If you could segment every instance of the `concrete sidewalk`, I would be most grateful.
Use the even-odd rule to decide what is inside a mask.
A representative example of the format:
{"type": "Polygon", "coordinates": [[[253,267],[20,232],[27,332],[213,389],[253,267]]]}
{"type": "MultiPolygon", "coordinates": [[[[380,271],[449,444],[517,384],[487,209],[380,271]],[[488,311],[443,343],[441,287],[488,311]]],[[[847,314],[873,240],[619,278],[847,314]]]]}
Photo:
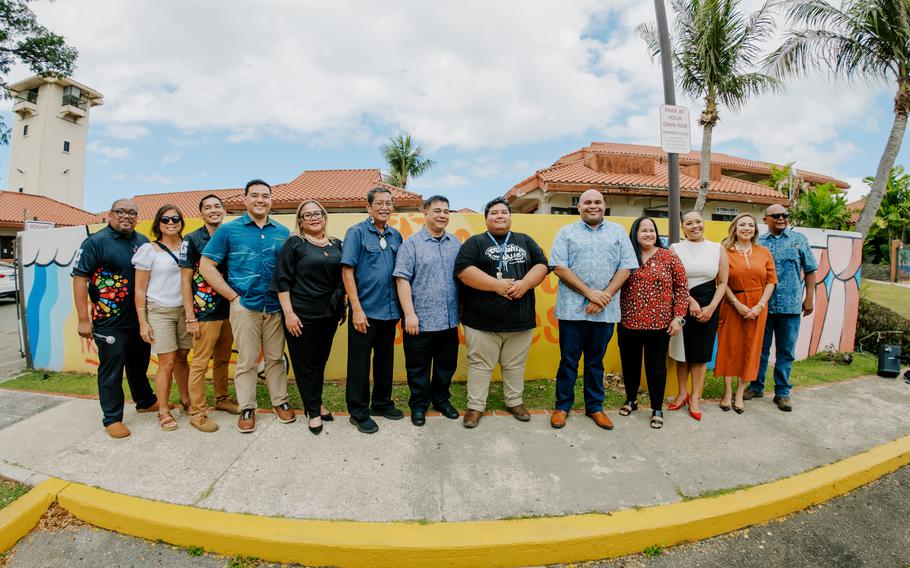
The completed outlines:
{"type": "Polygon", "coordinates": [[[213,413],[221,428],[216,434],[200,434],[181,415],[177,432],[161,432],[154,416],[127,411],[126,420],[134,435],[122,441],[111,440],[101,428],[98,401],[22,393],[0,389],[0,405],[7,411],[0,424],[0,475],[34,479],[43,474],[140,497],[224,511],[288,518],[376,521],[412,520],[453,521],[603,512],[675,502],[712,491],[776,480],[848,457],[910,433],[910,387],[901,381],[872,377],[794,392],[794,413],[779,412],[768,397],[748,402],[746,414],[723,413],[715,404],[705,404],[703,421],[693,421],[686,412],[667,412],[663,431],[648,428],[649,411],[643,408],[627,418],[611,413],[617,429],[603,432],[583,415],[572,415],[565,429],[551,430],[547,415],[534,415],[530,423],[521,423],[508,416],[487,416],[474,431],[465,430],[459,422],[431,416],[423,428],[413,427],[407,419],[396,422],[379,419],[380,433],[370,436],[359,434],[344,418],[328,424],[321,436],[310,435],[302,418],[292,425],[279,424],[271,414],[260,414],[256,433],[241,436],[236,430],[236,417],[213,413]]]}

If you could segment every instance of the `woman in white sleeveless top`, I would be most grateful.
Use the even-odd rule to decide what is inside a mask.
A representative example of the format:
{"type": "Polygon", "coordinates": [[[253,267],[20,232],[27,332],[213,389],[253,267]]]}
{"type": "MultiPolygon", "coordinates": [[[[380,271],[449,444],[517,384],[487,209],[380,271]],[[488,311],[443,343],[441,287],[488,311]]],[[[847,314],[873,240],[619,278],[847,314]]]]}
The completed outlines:
{"type": "Polygon", "coordinates": [[[682,216],[682,226],[686,239],[670,246],[682,261],[687,273],[690,297],[688,314],[682,333],[670,339],[670,355],[676,362],[677,377],[679,389],[676,399],[667,406],[668,410],[677,410],[688,403],[690,416],[701,421],[700,399],[704,386],[707,364],[712,359],[718,324],[718,307],[723,299],[728,277],[728,260],[726,252],[720,244],[706,240],[704,236],[704,220],[699,212],[689,211],[682,216]],[[688,391],[688,382],[691,375],[692,388],[688,391]]]}

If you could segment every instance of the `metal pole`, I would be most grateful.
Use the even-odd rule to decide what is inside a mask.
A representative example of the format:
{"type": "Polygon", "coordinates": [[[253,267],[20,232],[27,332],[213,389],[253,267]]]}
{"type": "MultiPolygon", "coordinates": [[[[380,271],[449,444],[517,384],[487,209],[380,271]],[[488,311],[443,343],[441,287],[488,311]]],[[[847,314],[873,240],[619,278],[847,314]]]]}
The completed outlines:
{"type": "MultiPolygon", "coordinates": [[[[667,18],[663,0],[654,0],[660,49],[665,105],[676,105],[671,50],[667,18]]],[[[679,242],[680,224],[679,158],[677,153],[668,153],[668,179],[669,183],[668,202],[668,222],[670,243],[679,242]]]]}
{"type": "Polygon", "coordinates": [[[27,369],[34,369],[33,359],[29,342],[28,328],[26,316],[26,302],[27,298],[24,294],[24,268],[22,258],[22,241],[23,237],[20,233],[15,240],[15,260],[17,284],[17,315],[19,322],[20,353],[25,356],[27,369]]]}

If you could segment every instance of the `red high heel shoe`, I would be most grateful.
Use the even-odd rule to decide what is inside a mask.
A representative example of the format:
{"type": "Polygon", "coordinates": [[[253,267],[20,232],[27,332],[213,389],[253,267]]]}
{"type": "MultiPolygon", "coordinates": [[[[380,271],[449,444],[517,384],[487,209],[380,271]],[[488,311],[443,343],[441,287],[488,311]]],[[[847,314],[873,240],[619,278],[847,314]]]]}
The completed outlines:
{"type": "Polygon", "coordinates": [[[702,412],[700,411],[692,411],[690,406],[689,411],[689,415],[694,419],[697,421],[701,421],[702,416],[702,412]]]}
{"type": "Polygon", "coordinates": [[[688,405],[689,401],[689,395],[687,394],[683,401],[678,404],[672,404],[672,403],[667,405],[667,410],[674,411],[678,410],[684,406],[688,405]]]}

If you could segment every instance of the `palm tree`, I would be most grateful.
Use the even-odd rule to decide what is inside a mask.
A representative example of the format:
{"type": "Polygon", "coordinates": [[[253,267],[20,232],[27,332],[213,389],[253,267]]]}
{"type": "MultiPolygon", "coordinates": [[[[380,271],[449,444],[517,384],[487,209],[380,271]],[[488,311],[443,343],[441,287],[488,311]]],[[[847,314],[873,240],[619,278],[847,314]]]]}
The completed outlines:
{"type": "MultiPolygon", "coordinates": [[[[780,89],[780,82],[769,75],[752,71],[759,60],[761,43],[770,38],[774,30],[774,20],[767,3],[747,17],[739,9],[739,0],[671,0],[671,5],[676,15],[671,41],[676,81],[680,88],[693,98],[702,98],[705,105],[698,122],[703,128],[701,151],[700,184],[695,210],[702,211],[708,194],[710,178],[710,157],[712,133],[719,119],[718,104],[734,111],[742,107],[750,96],[780,89]]],[[[660,53],[659,41],[654,23],[637,25],[636,32],[648,45],[653,57],[660,53]]]]}
{"type": "Polygon", "coordinates": [[[767,57],[768,69],[778,78],[807,72],[810,68],[827,68],[833,76],[849,81],[862,80],[873,82],[884,80],[897,81],[897,91],[894,101],[894,122],[879,163],[877,171],[855,230],[866,236],[874,221],[883,197],[890,172],[901,146],[910,110],[910,3],[906,0],[843,0],[840,9],[823,0],[783,0],[789,25],[782,45],[767,57]]]}
{"type": "Polygon", "coordinates": [[[423,148],[419,145],[413,145],[410,134],[400,134],[389,139],[387,143],[381,145],[380,149],[388,166],[389,170],[385,177],[385,181],[390,184],[405,189],[410,177],[418,177],[435,165],[434,161],[425,157],[423,148]]]}

